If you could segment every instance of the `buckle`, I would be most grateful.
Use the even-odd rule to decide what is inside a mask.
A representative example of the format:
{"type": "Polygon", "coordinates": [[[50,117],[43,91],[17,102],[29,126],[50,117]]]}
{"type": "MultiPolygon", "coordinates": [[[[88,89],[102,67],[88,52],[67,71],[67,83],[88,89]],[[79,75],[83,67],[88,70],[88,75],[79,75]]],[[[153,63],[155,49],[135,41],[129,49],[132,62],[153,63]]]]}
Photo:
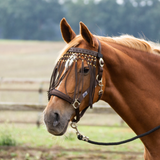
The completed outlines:
{"type": "Polygon", "coordinates": [[[101,59],[100,57],[99,62],[100,67],[102,67],[102,69],[104,65],[104,61],[102,57],[101,59]]]}
{"type": "Polygon", "coordinates": [[[75,100],[72,105],[74,109],[77,109],[80,105],[81,103],[77,100],[79,99],[75,99],[75,100]]]}
{"type": "Polygon", "coordinates": [[[78,128],[75,122],[72,122],[71,125],[72,128],[76,130],[77,137],[80,141],[81,140],[88,142],[89,141],[89,137],[87,137],[83,135],[79,132],[78,128]]]}
{"type": "Polygon", "coordinates": [[[98,81],[99,76],[98,74],[96,78],[98,82],[99,87],[100,85],[99,95],[102,95],[103,91],[102,86],[103,88],[102,78],[99,80],[98,81]]]}
{"type": "Polygon", "coordinates": [[[99,74],[98,76],[97,74],[96,79],[100,85],[102,82],[102,77],[99,81],[99,74]]]}

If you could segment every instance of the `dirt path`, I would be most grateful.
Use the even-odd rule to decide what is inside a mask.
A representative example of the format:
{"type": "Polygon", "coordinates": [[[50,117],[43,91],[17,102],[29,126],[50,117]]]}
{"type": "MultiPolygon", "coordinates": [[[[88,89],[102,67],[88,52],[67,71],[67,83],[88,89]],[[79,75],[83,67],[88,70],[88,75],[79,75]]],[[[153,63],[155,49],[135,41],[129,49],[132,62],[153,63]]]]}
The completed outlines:
{"type": "Polygon", "coordinates": [[[59,147],[58,146],[50,149],[46,148],[40,148],[42,147],[37,148],[25,147],[21,147],[15,146],[17,147],[0,147],[0,159],[3,160],[47,160],[91,160],[102,160],[107,159],[112,160],[139,160],[143,158],[143,154],[140,152],[114,152],[108,151],[90,150],[79,150],[72,148],[74,149],[66,149],[59,147]]]}

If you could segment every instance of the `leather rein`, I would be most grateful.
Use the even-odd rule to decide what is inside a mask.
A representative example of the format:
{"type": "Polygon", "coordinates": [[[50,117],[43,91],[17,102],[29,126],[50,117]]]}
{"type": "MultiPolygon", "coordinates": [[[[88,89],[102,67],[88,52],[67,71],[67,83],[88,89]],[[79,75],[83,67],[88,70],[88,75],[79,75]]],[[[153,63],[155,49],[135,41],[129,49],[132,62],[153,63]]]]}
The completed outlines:
{"type": "MultiPolygon", "coordinates": [[[[149,131],[142,134],[126,140],[118,142],[111,142],[107,143],[91,141],[89,138],[81,134],[78,129],[76,124],[84,114],[86,110],[87,110],[89,106],[92,107],[94,92],[95,87],[98,85],[100,86],[99,95],[99,97],[97,101],[101,98],[103,92],[102,87],[103,86],[102,79],[103,69],[104,63],[103,56],[101,53],[101,45],[98,39],[97,39],[99,44],[98,51],[99,52],[97,52],[90,50],[79,48],[71,47],[68,51],[57,63],[54,69],[53,73],[51,77],[49,90],[48,93],[48,98],[49,100],[51,96],[56,96],[66,101],[71,104],[75,110],[76,115],[74,119],[72,120],[71,127],[76,130],[77,138],[80,140],[85,141],[92,144],[99,145],[118,145],[126,143],[137,139],[145,136],[159,129],[160,129],[160,126],[158,126],[149,131]],[[96,75],[91,73],[91,77],[95,79],[94,81],[91,79],[93,83],[88,89],[83,92],[76,98],[76,88],[75,90],[73,98],[68,95],[66,90],[66,93],[64,93],[56,89],[56,88],[59,84],[64,78],[69,70],[69,69],[61,75],[60,73],[62,73],[65,68],[64,66],[67,60],[71,60],[70,58],[73,54],[80,55],[76,57],[82,60],[82,65],[84,60],[86,60],[90,69],[94,68],[94,72],[95,72],[96,64],[97,59],[99,61],[98,72],[97,77],[96,75]],[[80,112],[79,108],[83,100],[88,94],[90,98],[88,106],[80,112]],[[83,57],[83,59],[80,58],[83,57]]],[[[77,72],[77,68],[75,66],[75,72],[77,72]]],[[[77,76],[75,76],[76,78],[76,84],[77,82],[77,76]]],[[[78,59],[76,58],[75,61],[76,63],[78,59]]]]}

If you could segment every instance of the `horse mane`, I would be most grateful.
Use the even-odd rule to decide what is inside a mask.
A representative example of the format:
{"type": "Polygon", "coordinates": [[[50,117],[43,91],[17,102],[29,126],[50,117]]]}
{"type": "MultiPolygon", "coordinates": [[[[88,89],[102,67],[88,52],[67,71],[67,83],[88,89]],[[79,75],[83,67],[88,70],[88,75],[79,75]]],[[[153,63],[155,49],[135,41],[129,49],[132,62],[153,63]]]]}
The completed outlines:
{"type": "Polygon", "coordinates": [[[96,37],[105,42],[110,42],[119,44],[130,48],[138,50],[147,52],[156,54],[160,54],[160,45],[156,43],[149,41],[147,41],[143,39],[135,38],[134,36],[128,35],[122,35],[119,37],[104,37],[98,36],[96,37]]]}
{"type": "MultiPolygon", "coordinates": [[[[105,37],[93,35],[96,37],[100,40],[106,42],[106,43],[109,42],[116,43],[120,45],[121,45],[134,49],[142,51],[156,54],[160,54],[160,45],[158,43],[150,42],[152,41],[147,41],[143,39],[135,38],[134,36],[128,35],[122,35],[118,37],[105,37]]],[[[81,35],[77,35],[79,36],[76,36],[76,38],[74,38],[71,42],[66,45],[66,46],[62,51],[60,55],[61,58],[70,48],[79,44],[82,39],[83,39],[81,35]]]]}

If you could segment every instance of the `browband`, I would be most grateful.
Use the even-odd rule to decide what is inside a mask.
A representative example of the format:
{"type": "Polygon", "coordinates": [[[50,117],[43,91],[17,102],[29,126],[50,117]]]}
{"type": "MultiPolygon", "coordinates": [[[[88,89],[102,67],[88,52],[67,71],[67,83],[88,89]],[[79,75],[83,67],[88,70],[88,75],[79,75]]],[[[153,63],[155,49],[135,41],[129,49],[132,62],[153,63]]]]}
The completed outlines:
{"type": "Polygon", "coordinates": [[[72,47],[67,51],[70,52],[77,53],[81,53],[94,56],[95,57],[97,57],[98,53],[98,52],[85,49],[72,47]]]}

